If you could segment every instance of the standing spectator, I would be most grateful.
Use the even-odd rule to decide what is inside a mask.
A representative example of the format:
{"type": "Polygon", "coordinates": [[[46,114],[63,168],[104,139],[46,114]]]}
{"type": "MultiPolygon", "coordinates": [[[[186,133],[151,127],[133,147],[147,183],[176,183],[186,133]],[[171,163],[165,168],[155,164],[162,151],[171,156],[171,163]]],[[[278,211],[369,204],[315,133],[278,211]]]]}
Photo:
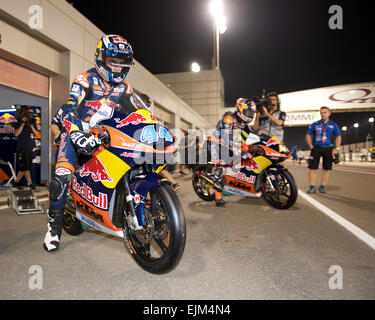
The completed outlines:
{"type": "Polygon", "coordinates": [[[286,118],[285,112],[280,111],[280,105],[277,93],[276,92],[272,92],[267,95],[267,97],[270,101],[270,104],[266,107],[263,106],[263,113],[257,112],[254,124],[254,130],[258,130],[258,134],[264,134],[275,137],[281,141],[283,141],[284,129],[284,122],[286,118]]]}
{"type": "Polygon", "coordinates": [[[181,163],[180,164],[180,171],[179,169],[180,174],[184,175],[188,174],[185,171],[186,165],[185,165],[188,159],[188,134],[186,131],[184,135],[181,139],[179,143],[179,147],[180,159],[181,163]]]}
{"type": "Polygon", "coordinates": [[[368,151],[364,146],[361,150],[361,156],[360,154],[361,160],[361,162],[365,162],[367,161],[368,151]]]}
{"type": "Polygon", "coordinates": [[[17,137],[17,160],[19,167],[19,171],[15,180],[14,185],[18,187],[23,176],[27,181],[29,186],[33,189],[36,187],[32,184],[31,174],[32,158],[33,148],[35,147],[35,143],[34,136],[39,136],[40,132],[36,130],[35,126],[35,122],[32,107],[21,107],[20,112],[20,118],[17,119],[18,121],[15,127],[14,135],[17,137]]]}
{"type": "Polygon", "coordinates": [[[297,150],[298,150],[296,145],[294,145],[291,150],[292,156],[292,160],[295,167],[296,164],[298,159],[297,154],[297,150]]]}
{"type": "Polygon", "coordinates": [[[374,146],[369,149],[369,150],[371,154],[371,161],[375,161],[375,147],[374,146]]]}
{"type": "Polygon", "coordinates": [[[325,187],[328,181],[329,173],[332,169],[332,165],[334,157],[338,152],[341,142],[341,135],[337,124],[329,119],[331,112],[328,107],[323,106],[320,109],[321,120],[314,122],[309,128],[306,135],[306,142],[311,150],[311,154],[308,169],[309,167],[309,172],[308,176],[309,180],[309,188],[308,193],[315,193],[316,191],[315,185],[316,171],[319,167],[320,157],[323,157],[323,168],[321,180],[321,184],[319,188],[319,193],[326,193],[325,187]],[[334,144],[332,137],[333,133],[336,136],[334,144]]]}

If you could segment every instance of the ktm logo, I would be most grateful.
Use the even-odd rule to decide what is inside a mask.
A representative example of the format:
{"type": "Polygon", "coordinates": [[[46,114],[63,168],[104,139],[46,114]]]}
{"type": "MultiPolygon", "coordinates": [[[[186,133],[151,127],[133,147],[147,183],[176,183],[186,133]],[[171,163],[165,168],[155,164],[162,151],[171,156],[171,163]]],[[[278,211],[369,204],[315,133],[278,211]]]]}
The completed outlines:
{"type": "Polygon", "coordinates": [[[251,190],[250,186],[249,186],[244,183],[243,183],[236,181],[233,180],[229,181],[228,185],[237,188],[247,191],[251,192],[251,190]]]}
{"type": "Polygon", "coordinates": [[[76,206],[79,211],[83,212],[94,219],[103,223],[104,223],[103,216],[99,214],[95,213],[95,211],[93,210],[87,205],[80,201],[76,201],[76,206]]]}

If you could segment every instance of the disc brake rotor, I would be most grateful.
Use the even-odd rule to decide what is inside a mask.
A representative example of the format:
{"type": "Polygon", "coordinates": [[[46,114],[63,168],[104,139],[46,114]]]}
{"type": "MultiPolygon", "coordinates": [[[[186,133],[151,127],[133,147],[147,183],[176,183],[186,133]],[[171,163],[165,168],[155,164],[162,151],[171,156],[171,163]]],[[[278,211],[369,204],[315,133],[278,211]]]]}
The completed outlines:
{"type": "Polygon", "coordinates": [[[144,215],[146,223],[143,227],[143,229],[135,230],[133,230],[133,233],[137,239],[141,244],[146,245],[150,243],[153,237],[154,233],[154,223],[153,218],[149,210],[145,209],[144,211],[144,215]]]}
{"type": "Polygon", "coordinates": [[[156,214],[157,215],[153,217],[154,221],[155,229],[155,235],[162,240],[166,239],[166,238],[168,234],[169,227],[168,223],[167,218],[163,209],[160,204],[159,204],[156,210],[155,209],[156,214]]]}
{"type": "Polygon", "coordinates": [[[281,194],[286,194],[288,190],[288,183],[282,178],[284,177],[278,176],[278,189],[281,194]]]}

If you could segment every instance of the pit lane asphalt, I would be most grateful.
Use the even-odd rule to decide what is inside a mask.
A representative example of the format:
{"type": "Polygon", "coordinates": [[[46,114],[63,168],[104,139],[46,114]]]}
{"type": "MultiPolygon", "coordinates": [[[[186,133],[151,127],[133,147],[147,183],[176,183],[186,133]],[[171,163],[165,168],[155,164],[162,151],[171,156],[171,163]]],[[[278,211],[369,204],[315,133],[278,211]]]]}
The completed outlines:
{"type": "MultiPolygon", "coordinates": [[[[60,251],[48,254],[43,250],[42,245],[46,229],[46,214],[36,214],[19,216],[10,209],[0,209],[0,299],[166,299],[227,299],[375,299],[375,250],[352,234],[300,196],[293,208],[284,211],[274,209],[267,204],[264,199],[246,198],[235,196],[225,197],[227,204],[225,208],[217,208],[211,203],[203,201],[195,195],[191,185],[191,175],[185,177],[174,175],[182,188],[177,192],[184,209],[187,225],[187,239],[185,251],[180,264],[171,273],[164,275],[153,275],[142,270],[127,252],[121,239],[88,230],[76,238],[63,233],[60,251]],[[29,268],[34,265],[40,266],[42,271],[42,289],[29,289],[29,282],[34,272],[29,268]],[[329,278],[339,274],[330,272],[331,266],[339,266],[342,271],[342,289],[329,289],[329,278]]],[[[375,180],[373,175],[348,171],[332,170],[326,195],[315,194],[311,197],[328,207],[371,235],[375,238],[375,180]]],[[[297,181],[299,190],[307,191],[307,170],[304,164],[300,166],[287,165],[297,181]]]]}

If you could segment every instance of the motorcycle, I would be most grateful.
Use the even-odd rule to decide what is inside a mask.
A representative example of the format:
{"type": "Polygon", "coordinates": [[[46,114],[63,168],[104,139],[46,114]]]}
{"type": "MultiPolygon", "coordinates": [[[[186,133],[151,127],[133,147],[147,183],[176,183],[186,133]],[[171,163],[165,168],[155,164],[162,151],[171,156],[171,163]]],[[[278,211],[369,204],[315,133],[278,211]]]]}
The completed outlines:
{"type": "Polygon", "coordinates": [[[127,249],[140,267],[151,273],[158,274],[167,273],[177,266],[183,254],[186,238],[186,228],[185,219],[182,207],[175,193],[166,179],[159,174],[166,164],[162,162],[164,158],[175,153],[177,148],[176,139],[167,129],[154,118],[147,108],[137,110],[126,116],[108,105],[102,104],[98,111],[91,117],[90,122],[91,133],[95,134],[102,140],[103,144],[92,156],[89,160],[82,164],[73,174],[65,208],[63,227],[68,234],[76,236],[88,229],[94,229],[112,235],[123,238],[127,249]]]}
{"type": "MultiPolygon", "coordinates": [[[[241,152],[246,152],[249,156],[245,159],[239,157],[227,166],[220,166],[220,170],[224,170],[223,195],[239,195],[249,197],[260,197],[263,195],[266,201],[273,207],[279,209],[289,209],[295,202],[298,195],[298,189],[291,173],[281,163],[292,156],[286,146],[275,137],[261,136],[248,132],[242,132],[241,135],[245,135],[246,141],[240,144],[241,152]]],[[[215,171],[219,167],[210,161],[205,164],[198,164],[193,171],[192,182],[194,190],[199,197],[207,202],[215,200],[214,187],[222,188],[222,185],[215,185],[215,171]]]]}

